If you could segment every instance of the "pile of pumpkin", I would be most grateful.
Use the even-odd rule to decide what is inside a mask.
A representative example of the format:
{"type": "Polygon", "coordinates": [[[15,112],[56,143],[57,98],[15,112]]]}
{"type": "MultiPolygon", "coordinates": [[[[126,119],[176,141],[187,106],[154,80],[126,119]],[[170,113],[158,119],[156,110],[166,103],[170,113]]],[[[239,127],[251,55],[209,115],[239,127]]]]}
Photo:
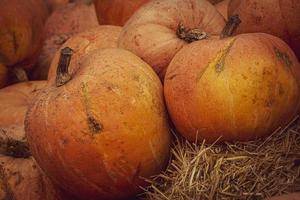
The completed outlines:
{"type": "Polygon", "coordinates": [[[0,89],[0,178],[0,199],[45,200],[62,199],[124,199],[133,197],[142,191],[140,187],[147,187],[146,179],[164,170],[168,162],[171,145],[170,123],[183,136],[191,142],[202,143],[203,139],[208,143],[220,142],[247,141],[268,136],[278,128],[286,125],[299,113],[300,99],[300,66],[297,55],[300,59],[300,4],[292,0],[226,0],[222,1],[192,0],[100,0],[91,1],[80,0],[70,2],[66,0],[0,0],[0,86],[6,88],[0,89]]]}

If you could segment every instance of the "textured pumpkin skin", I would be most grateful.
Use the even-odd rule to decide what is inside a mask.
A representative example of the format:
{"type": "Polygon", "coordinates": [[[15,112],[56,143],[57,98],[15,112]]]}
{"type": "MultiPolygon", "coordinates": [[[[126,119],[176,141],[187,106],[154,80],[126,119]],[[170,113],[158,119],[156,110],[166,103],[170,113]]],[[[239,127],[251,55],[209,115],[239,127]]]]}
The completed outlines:
{"type": "Polygon", "coordinates": [[[123,29],[120,36],[118,46],[131,51],[140,57],[151,66],[160,77],[163,78],[167,67],[169,63],[177,52],[187,43],[177,37],[176,32],[180,23],[181,23],[186,27],[191,29],[198,28],[206,32],[210,35],[219,35],[225,25],[225,20],[209,2],[205,0],[192,0],[188,1],[182,0],[154,0],[145,5],[134,14],[126,24],[123,29]]]}
{"type": "Polygon", "coordinates": [[[232,0],[228,6],[228,16],[238,14],[242,22],[236,30],[235,34],[258,32],[262,32],[274,35],[282,39],[289,44],[299,58],[300,58],[300,6],[299,1],[295,0],[232,0]]]}
{"type": "Polygon", "coordinates": [[[94,2],[97,16],[98,18],[99,24],[106,25],[112,25],[123,26],[136,10],[146,3],[150,1],[148,0],[125,0],[127,1],[121,0],[95,0],[94,2]]]}
{"type": "Polygon", "coordinates": [[[66,6],[62,8],[55,10],[52,14],[47,20],[45,27],[45,35],[46,39],[50,38],[56,35],[65,34],[70,35],[82,32],[98,26],[97,18],[96,15],[95,10],[93,5],[87,5],[83,3],[71,3],[66,6]]]}
{"type": "Polygon", "coordinates": [[[23,126],[25,115],[27,108],[30,103],[36,96],[40,89],[46,86],[46,81],[30,81],[26,82],[17,84],[9,86],[0,90],[0,111],[1,109],[0,118],[0,126],[1,128],[12,125],[12,124],[17,125],[21,125],[23,126]]]}
{"type": "Polygon", "coordinates": [[[213,142],[222,136],[221,141],[249,140],[270,134],[280,126],[283,126],[291,120],[299,110],[300,94],[299,88],[300,66],[295,55],[285,42],[276,37],[258,32],[257,34],[242,34],[238,36],[221,40],[209,40],[194,42],[180,51],[171,62],[166,75],[164,88],[166,101],[169,113],[178,131],[190,141],[195,141],[198,133],[198,140],[204,139],[209,142],[213,142]]]}
{"type": "Polygon", "coordinates": [[[8,71],[6,67],[5,65],[4,67],[4,65],[0,63],[0,88],[4,87],[6,85],[8,76],[8,71]]]}
{"type": "Polygon", "coordinates": [[[161,171],[167,162],[170,145],[170,138],[164,105],[161,82],[151,68],[139,58],[130,52],[120,49],[104,49],[95,51],[83,60],[79,69],[75,75],[71,73],[72,79],[63,86],[56,88],[53,81],[49,80],[49,87],[44,90],[37,101],[29,108],[25,123],[26,134],[33,155],[43,170],[49,177],[63,188],[81,199],[119,199],[135,195],[139,189],[137,185],[147,185],[140,177],[148,177],[161,171]]]}
{"type": "MultiPolygon", "coordinates": [[[[72,73],[76,71],[82,58],[89,53],[97,49],[112,48],[117,47],[117,41],[120,34],[122,28],[118,26],[102,25],[88,31],[83,32],[76,35],[72,37],[59,48],[61,49],[66,47],[70,47],[74,52],[71,60],[69,69],[72,73]]],[[[52,61],[49,71],[48,75],[48,79],[54,79],[56,75],[56,70],[59,60],[60,55],[60,51],[57,51],[52,61]]]]}
{"type": "Polygon", "coordinates": [[[17,63],[21,63],[26,68],[32,67],[34,61],[42,45],[43,33],[43,29],[44,23],[48,14],[47,8],[43,0],[0,0],[0,5],[0,62],[8,66],[13,65],[17,63]]]}
{"type": "Polygon", "coordinates": [[[228,17],[228,8],[229,2],[232,0],[224,0],[220,2],[215,5],[216,8],[222,15],[227,21],[228,17]]]}

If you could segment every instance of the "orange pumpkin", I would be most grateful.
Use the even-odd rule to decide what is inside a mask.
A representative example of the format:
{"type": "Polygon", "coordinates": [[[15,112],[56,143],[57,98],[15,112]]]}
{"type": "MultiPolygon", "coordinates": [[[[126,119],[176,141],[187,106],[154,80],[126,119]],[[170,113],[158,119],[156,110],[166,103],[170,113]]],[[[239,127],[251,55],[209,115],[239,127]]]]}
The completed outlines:
{"type": "Polygon", "coordinates": [[[165,97],[170,116],[179,132],[191,141],[204,139],[209,142],[214,142],[220,137],[220,141],[248,140],[268,135],[278,128],[286,125],[297,113],[299,109],[300,97],[300,65],[295,55],[285,42],[274,36],[262,33],[244,34],[219,40],[206,40],[195,42],[183,48],[173,59],[168,68],[165,79],[165,97]]]}
{"type": "Polygon", "coordinates": [[[228,8],[229,2],[232,0],[224,0],[220,2],[215,5],[216,8],[222,15],[227,21],[228,18],[228,12],[227,14],[228,10],[228,8]]]}
{"type": "Polygon", "coordinates": [[[292,193],[290,194],[284,195],[270,198],[266,199],[268,200],[300,200],[300,193],[292,193]]]}
{"type": "Polygon", "coordinates": [[[42,45],[44,23],[48,14],[46,6],[43,0],[1,0],[0,5],[0,62],[4,64],[9,67],[17,63],[23,67],[27,69],[32,67],[42,45]]]}
{"type": "MultiPolygon", "coordinates": [[[[33,72],[32,78],[37,79],[47,79],[49,70],[49,77],[55,77],[56,69],[59,59],[60,52],[58,50],[68,46],[73,49],[74,53],[72,57],[71,66],[75,66],[72,63],[77,63],[85,54],[96,49],[117,47],[117,40],[121,31],[121,27],[115,26],[103,25],[75,35],[68,39],[68,36],[60,35],[56,37],[51,37],[46,43],[39,58],[38,66],[33,72]],[[50,69],[50,65],[52,66],[50,69]],[[54,39],[54,41],[51,40],[54,39]]],[[[74,69],[70,66],[70,70],[74,69]]]]}
{"type": "Polygon", "coordinates": [[[235,34],[248,33],[258,32],[262,32],[274,35],[282,39],[289,44],[299,58],[300,58],[300,5],[299,1],[295,0],[232,0],[228,6],[228,15],[230,16],[238,14],[242,22],[236,30],[235,34]]]}
{"type": "Polygon", "coordinates": [[[5,65],[4,67],[4,65],[0,63],[0,88],[4,87],[6,85],[8,76],[8,71],[6,67],[5,65]]]}
{"type": "Polygon", "coordinates": [[[205,0],[193,0],[189,1],[183,0],[155,0],[150,2],[137,11],[130,19],[124,27],[119,39],[119,47],[129,50],[136,54],[149,64],[161,78],[163,78],[168,65],[176,53],[185,45],[189,42],[206,37],[206,35],[216,35],[220,34],[225,24],[225,20],[218,12],[215,7],[205,0]],[[192,31],[190,29],[198,28],[192,31]]]}
{"type": "Polygon", "coordinates": [[[121,0],[95,0],[94,2],[99,23],[99,24],[106,25],[114,25],[123,26],[126,22],[138,8],[139,8],[144,4],[148,2],[150,0],[125,0],[127,1],[121,0]]]}
{"type": "Polygon", "coordinates": [[[39,168],[36,163],[32,158],[25,159],[21,158],[16,158],[5,156],[0,155],[0,199],[28,200],[68,200],[75,199],[70,197],[65,193],[61,191],[51,183],[45,175],[41,173],[39,168]]]}
{"type": "Polygon", "coordinates": [[[29,108],[25,123],[26,134],[33,155],[44,172],[57,184],[67,191],[82,199],[119,199],[134,196],[139,190],[139,186],[145,186],[146,182],[141,177],[147,177],[159,173],[164,167],[168,158],[170,143],[169,129],[165,111],[161,84],[158,78],[151,68],[139,58],[130,52],[120,49],[105,49],[97,50],[87,55],[80,63],[77,72],[69,72],[68,67],[72,54],[71,49],[65,47],[62,51],[56,79],[49,80],[48,87],[43,90],[35,103],[29,108]]]}

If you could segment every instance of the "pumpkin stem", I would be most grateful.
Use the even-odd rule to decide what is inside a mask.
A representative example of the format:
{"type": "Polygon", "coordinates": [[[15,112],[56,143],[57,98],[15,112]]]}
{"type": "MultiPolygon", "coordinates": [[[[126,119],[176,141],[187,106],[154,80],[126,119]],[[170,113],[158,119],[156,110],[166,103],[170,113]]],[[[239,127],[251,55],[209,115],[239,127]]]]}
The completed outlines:
{"type": "Polygon", "coordinates": [[[19,141],[14,139],[8,138],[5,139],[1,138],[0,141],[0,153],[6,156],[10,156],[16,158],[27,158],[31,156],[31,155],[28,144],[27,143],[23,141],[19,141]]]}
{"type": "Polygon", "coordinates": [[[220,37],[223,38],[229,37],[232,36],[233,33],[241,22],[240,17],[239,19],[239,15],[233,15],[232,17],[231,15],[227,22],[224,28],[220,37]]]}
{"type": "Polygon", "coordinates": [[[208,35],[206,32],[202,31],[201,30],[196,28],[197,29],[189,29],[185,27],[181,22],[178,26],[176,33],[178,37],[179,38],[189,43],[200,40],[205,39],[209,36],[208,35]]]}
{"type": "Polygon", "coordinates": [[[11,71],[13,75],[14,75],[18,82],[25,82],[29,80],[26,72],[21,66],[16,66],[12,68],[11,71]]]}
{"type": "Polygon", "coordinates": [[[72,53],[73,55],[73,51],[71,48],[67,47],[66,47],[61,50],[60,57],[57,69],[56,76],[56,86],[58,87],[62,86],[68,82],[72,78],[68,71],[68,69],[71,59],[72,53]]]}

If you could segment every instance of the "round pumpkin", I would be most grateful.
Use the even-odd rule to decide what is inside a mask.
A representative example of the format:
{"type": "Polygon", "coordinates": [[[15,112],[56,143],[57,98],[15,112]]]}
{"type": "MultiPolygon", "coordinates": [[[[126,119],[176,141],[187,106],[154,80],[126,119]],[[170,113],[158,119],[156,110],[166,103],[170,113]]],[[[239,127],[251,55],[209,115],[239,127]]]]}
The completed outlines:
{"type": "Polygon", "coordinates": [[[169,63],[177,52],[191,40],[205,38],[207,34],[208,36],[220,34],[225,24],[225,20],[212,4],[205,0],[192,0],[188,1],[184,0],[154,0],[145,5],[136,12],[125,25],[122,31],[119,39],[118,46],[131,51],[140,57],[151,66],[160,77],[163,78],[167,67],[169,63]],[[191,38],[188,37],[196,33],[198,34],[191,38]]]}
{"type": "Polygon", "coordinates": [[[146,186],[146,181],[140,177],[148,178],[152,175],[159,173],[164,167],[168,159],[170,144],[170,134],[164,104],[162,86],[159,79],[150,67],[134,54],[122,49],[100,49],[89,54],[80,62],[77,72],[69,72],[68,67],[73,51],[67,47],[61,50],[61,57],[58,65],[59,72],[56,78],[48,81],[48,87],[43,90],[35,103],[31,105],[27,113],[25,124],[26,135],[33,155],[44,172],[57,184],[67,191],[82,199],[119,199],[134,196],[139,190],[139,186],[146,186]]]}
{"type": "Polygon", "coordinates": [[[75,62],[80,62],[76,57],[80,58],[87,53],[96,49],[105,48],[110,48],[117,47],[117,40],[121,31],[121,27],[115,26],[103,25],[75,35],[70,38],[66,35],[60,35],[52,37],[46,42],[44,47],[39,58],[38,66],[34,70],[32,74],[33,79],[47,79],[49,71],[49,76],[55,76],[56,70],[57,65],[59,60],[59,54],[60,54],[58,50],[68,46],[73,49],[74,53],[72,57],[71,66],[75,62]],[[50,70],[49,69],[52,61],[52,66],[50,70]]]}
{"type": "Polygon", "coordinates": [[[136,10],[149,1],[150,0],[126,0],[128,1],[120,0],[95,0],[94,2],[99,23],[99,24],[106,25],[114,25],[123,26],[136,10]]]}
{"type": "Polygon", "coordinates": [[[205,140],[210,143],[217,140],[222,141],[250,140],[270,134],[279,127],[283,127],[294,118],[299,109],[300,97],[300,65],[295,55],[286,43],[274,36],[262,33],[244,34],[219,40],[205,40],[192,43],[178,52],[170,64],[166,73],[164,89],[167,106],[171,117],[178,131],[190,141],[205,140]]]}
{"type": "Polygon", "coordinates": [[[25,68],[29,68],[32,67],[42,45],[43,35],[43,31],[44,23],[48,14],[46,6],[43,0],[0,0],[0,5],[0,61],[8,67],[17,63],[25,68]]]}
{"type": "Polygon", "coordinates": [[[6,85],[8,76],[8,71],[6,67],[5,65],[4,67],[4,65],[0,63],[0,88],[4,87],[6,85]]]}
{"type": "Polygon", "coordinates": [[[221,13],[223,17],[227,20],[228,18],[228,8],[229,2],[232,0],[224,0],[220,2],[215,5],[216,9],[220,12],[218,13],[221,13]]]}
{"type": "Polygon", "coordinates": [[[293,0],[232,0],[228,6],[228,15],[230,16],[238,14],[242,22],[236,30],[235,34],[248,33],[258,32],[262,32],[274,35],[282,39],[289,44],[299,58],[300,58],[300,5],[299,1],[293,0]]]}
{"type": "Polygon", "coordinates": [[[266,199],[267,200],[300,200],[300,193],[290,193],[290,194],[279,196],[274,197],[266,199]]]}

